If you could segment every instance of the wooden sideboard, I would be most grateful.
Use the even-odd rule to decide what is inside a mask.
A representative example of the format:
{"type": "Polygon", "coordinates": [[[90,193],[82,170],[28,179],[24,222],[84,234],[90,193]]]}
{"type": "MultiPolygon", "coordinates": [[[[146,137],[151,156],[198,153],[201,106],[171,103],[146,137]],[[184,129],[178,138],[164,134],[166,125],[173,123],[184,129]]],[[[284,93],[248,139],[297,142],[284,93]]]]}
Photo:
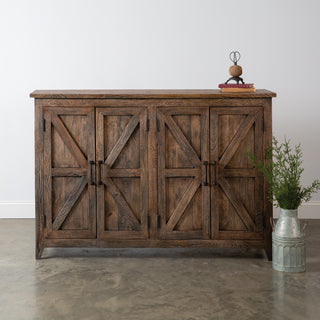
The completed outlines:
{"type": "Polygon", "coordinates": [[[29,95],[35,99],[35,178],[36,224],[36,258],[40,258],[44,247],[211,247],[264,248],[270,261],[271,257],[271,228],[269,220],[272,215],[272,206],[266,199],[267,185],[261,173],[253,167],[247,155],[248,150],[261,159],[265,159],[265,149],[272,141],[272,115],[271,100],[276,94],[266,90],[258,90],[254,93],[221,93],[217,90],[38,90],[29,95]]]}

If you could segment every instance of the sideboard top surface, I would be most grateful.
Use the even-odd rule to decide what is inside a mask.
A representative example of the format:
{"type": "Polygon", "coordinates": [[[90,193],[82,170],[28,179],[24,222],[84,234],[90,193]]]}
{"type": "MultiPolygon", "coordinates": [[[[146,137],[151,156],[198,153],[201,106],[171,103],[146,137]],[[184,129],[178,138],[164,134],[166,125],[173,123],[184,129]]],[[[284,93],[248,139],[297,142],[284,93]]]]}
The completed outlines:
{"type": "Polygon", "coordinates": [[[223,93],[216,89],[151,89],[145,90],[133,89],[131,90],[39,90],[33,91],[29,96],[33,98],[46,99],[210,99],[233,98],[269,98],[276,97],[276,93],[263,89],[257,89],[256,92],[240,93],[223,93]]]}

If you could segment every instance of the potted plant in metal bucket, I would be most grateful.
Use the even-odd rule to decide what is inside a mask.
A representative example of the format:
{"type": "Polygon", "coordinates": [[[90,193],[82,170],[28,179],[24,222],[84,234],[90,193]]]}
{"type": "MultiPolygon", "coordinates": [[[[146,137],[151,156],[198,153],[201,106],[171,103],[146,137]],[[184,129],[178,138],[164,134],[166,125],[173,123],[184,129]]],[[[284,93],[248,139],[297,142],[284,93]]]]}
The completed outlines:
{"type": "Polygon", "coordinates": [[[276,137],[273,137],[272,144],[266,151],[266,158],[269,160],[264,163],[249,152],[248,154],[254,166],[262,172],[269,185],[269,198],[273,205],[280,208],[280,216],[276,224],[271,221],[273,227],[272,242],[273,268],[278,271],[295,272],[301,272],[305,271],[305,237],[304,230],[298,218],[298,209],[303,201],[309,201],[313,193],[317,192],[320,188],[320,181],[315,179],[309,187],[301,187],[301,176],[304,170],[302,166],[302,157],[301,144],[296,145],[292,148],[289,141],[285,138],[283,143],[279,142],[276,137]]]}

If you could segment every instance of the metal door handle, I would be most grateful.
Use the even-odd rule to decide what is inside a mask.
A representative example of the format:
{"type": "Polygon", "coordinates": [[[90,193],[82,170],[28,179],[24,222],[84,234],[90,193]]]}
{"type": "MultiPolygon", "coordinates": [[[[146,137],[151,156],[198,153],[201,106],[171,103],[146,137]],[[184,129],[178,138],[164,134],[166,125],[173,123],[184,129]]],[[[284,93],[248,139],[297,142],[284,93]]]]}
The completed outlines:
{"type": "Polygon", "coordinates": [[[204,186],[208,186],[208,161],[204,161],[203,163],[205,166],[205,182],[203,184],[204,186]]]}
{"type": "Polygon", "coordinates": [[[92,173],[94,163],[95,162],[91,160],[90,162],[89,160],[90,168],[90,185],[94,185],[93,176],[93,171],[92,173]]]}

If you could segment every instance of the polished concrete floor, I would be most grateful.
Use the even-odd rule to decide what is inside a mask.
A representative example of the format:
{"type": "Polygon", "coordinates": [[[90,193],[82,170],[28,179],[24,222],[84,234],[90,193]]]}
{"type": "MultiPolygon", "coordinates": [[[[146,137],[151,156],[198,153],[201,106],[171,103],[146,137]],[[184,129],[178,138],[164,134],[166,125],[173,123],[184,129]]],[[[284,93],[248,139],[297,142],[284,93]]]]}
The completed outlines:
{"type": "Polygon", "coordinates": [[[253,250],[177,249],[45,249],[42,260],[38,261],[34,260],[34,223],[33,219],[21,220],[0,219],[0,319],[42,319],[90,319],[94,320],[133,319],[171,320],[178,319],[188,320],[195,319],[253,319],[257,320],[270,319],[288,320],[301,319],[320,319],[320,220],[310,220],[307,229],[307,273],[288,274],[274,271],[262,252],[253,250]]]}

